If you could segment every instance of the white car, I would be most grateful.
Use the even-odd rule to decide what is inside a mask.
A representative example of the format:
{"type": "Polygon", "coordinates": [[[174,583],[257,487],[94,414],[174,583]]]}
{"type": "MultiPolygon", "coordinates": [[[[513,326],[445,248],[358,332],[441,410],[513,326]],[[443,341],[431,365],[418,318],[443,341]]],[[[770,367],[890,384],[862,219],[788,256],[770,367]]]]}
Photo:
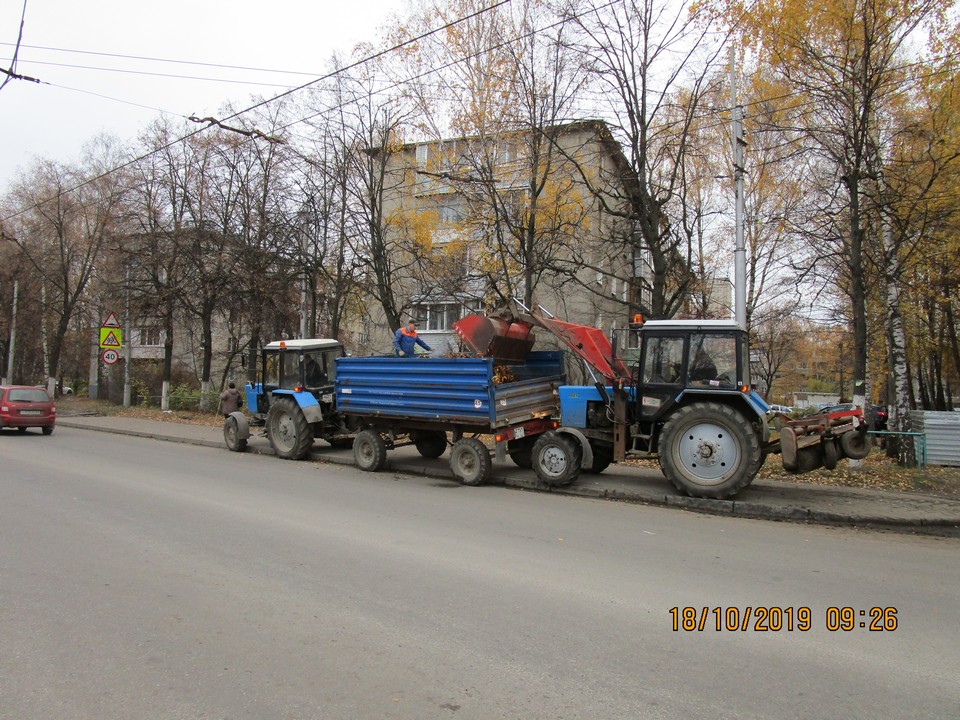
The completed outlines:
{"type": "Polygon", "coordinates": [[[792,413],[794,409],[793,407],[776,404],[769,406],[768,413],[782,413],[788,415],[792,413]]]}

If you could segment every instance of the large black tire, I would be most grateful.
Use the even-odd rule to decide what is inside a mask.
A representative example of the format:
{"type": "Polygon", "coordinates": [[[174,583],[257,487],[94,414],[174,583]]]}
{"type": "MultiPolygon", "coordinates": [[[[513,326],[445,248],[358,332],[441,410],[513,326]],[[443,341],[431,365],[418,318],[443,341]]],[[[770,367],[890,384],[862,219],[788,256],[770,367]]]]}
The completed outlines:
{"type": "Polygon", "coordinates": [[[823,466],[829,470],[834,470],[837,465],[839,457],[839,452],[837,446],[833,440],[824,439],[822,442],[823,460],[823,466]]]}
{"type": "Polygon", "coordinates": [[[51,435],[54,431],[54,426],[43,426],[41,429],[43,435],[47,436],[51,435]]]}
{"type": "Polygon", "coordinates": [[[247,439],[241,437],[239,424],[236,418],[231,415],[225,418],[223,431],[225,443],[229,450],[236,452],[242,452],[247,446],[247,439]]]}
{"type": "Polygon", "coordinates": [[[446,451],[447,443],[447,438],[445,432],[435,431],[417,431],[413,438],[416,449],[422,457],[429,458],[438,458],[446,451]]]}
{"type": "Polygon", "coordinates": [[[492,463],[489,450],[478,438],[462,438],[453,445],[450,456],[450,467],[455,477],[461,484],[472,486],[483,484],[489,477],[492,467],[492,463]]]}
{"type": "Polygon", "coordinates": [[[871,447],[871,439],[865,432],[851,431],[841,435],[839,438],[840,447],[844,455],[851,459],[858,460],[866,458],[870,451],[871,447]]]}
{"type": "Polygon", "coordinates": [[[590,468],[584,468],[583,471],[592,474],[598,474],[603,472],[613,461],[613,453],[612,448],[593,446],[593,461],[590,468]]]}
{"type": "Polygon", "coordinates": [[[523,439],[518,441],[510,441],[507,445],[507,451],[512,461],[519,467],[529,470],[532,466],[532,452],[533,442],[523,439]]]}
{"type": "Polygon", "coordinates": [[[267,432],[271,445],[278,456],[284,459],[298,460],[307,456],[314,442],[313,431],[296,402],[290,398],[278,398],[272,403],[266,419],[267,432]]]}
{"type": "Polygon", "coordinates": [[[582,451],[577,443],[569,437],[550,431],[539,436],[532,449],[533,468],[540,480],[551,487],[557,487],[569,485],[576,480],[580,472],[580,464],[582,451]]]}
{"type": "Polygon", "coordinates": [[[355,461],[358,467],[366,471],[376,472],[382,469],[386,463],[387,453],[386,443],[383,438],[378,432],[371,430],[363,430],[356,435],[353,444],[353,452],[355,461]]]}
{"type": "Polygon", "coordinates": [[[699,402],[682,407],[671,415],[663,426],[659,440],[659,461],[664,474],[678,490],[692,497],[719,499],[731,497],[751,483],[760,467],[761,455],[759,440],[751,421],[735,408],[715,402],[699,402]]]}
{"type": "Polygon", "coordinates": [[[530,469],[532,466],[532,448],[526,448],[514,451],[509,453],[511,459],[519,468],[530,469]]]}

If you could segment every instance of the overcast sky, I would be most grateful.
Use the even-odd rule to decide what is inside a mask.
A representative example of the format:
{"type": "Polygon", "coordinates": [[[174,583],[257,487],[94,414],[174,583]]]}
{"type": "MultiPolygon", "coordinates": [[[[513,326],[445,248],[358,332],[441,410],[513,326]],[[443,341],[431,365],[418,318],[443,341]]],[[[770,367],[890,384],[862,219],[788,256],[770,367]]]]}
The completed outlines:
{"type": "MultiPolygon", "coordinates": [[[[409,0],[276,0],[256,3],[250,0],[167,0],[147,3],[134,0],[27,0],[22,42],[16,72],[42,80],[45,84],[11,80],[0,92],[0,194],[6,192],[18,169],[26,167],[36,155],[67,162],[76,160],[83,144],[104,131],[125,140],[133,137],[162,111],[180,115],[212,116],[227,99],[243,105],[251,94],[273,95],[323,74],[333,52],[347,52],[359,41],[377,41],[390,16],[405,7],[409,0]],[[92,53],[132,56],[297,72],[292,74],[109,57],[92,53]],[[232,83],[197,80],[190,77],[229,79],[232,83]]],[[[20,28],[23,0],[3,0],[0,6],[0,66],[8,70],[20,28]]]]}

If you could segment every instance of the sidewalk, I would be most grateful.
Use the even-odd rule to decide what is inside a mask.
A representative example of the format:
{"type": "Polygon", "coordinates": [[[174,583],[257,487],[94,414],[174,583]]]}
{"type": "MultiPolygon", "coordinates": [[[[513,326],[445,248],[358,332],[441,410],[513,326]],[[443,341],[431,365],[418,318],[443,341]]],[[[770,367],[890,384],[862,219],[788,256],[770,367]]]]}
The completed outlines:
{"type": "MultiPolygon", "coordinates": [[[[631,501],[731,516],[828,524],[878,527],[910,532],[960,536],[960,500],[917,494],[758,479],[732,501],[690,498],[677,493],[658,470],[624,465],[612,465],[600,475],[584,474],[572,485],[564,488],[550,488],[539,482],[532,470],[520,469],[508,460],[494,463],[491,482],[507,486],[579,496],[631,501]]],[[[220,427],[124,417],[80,416],[60,416],[57,421],[59,426],[114,433],[217,448],[227,452],[220,427]]],[[[453,480],[446,455],[437,459],[423,459],[412,446],[389,451],[386,470],[453,480]]],[[[319,441],[312,451],[311,460],[353,465],[352,451],[332,448],[319,441]]],[[[258,428],[251,428],[252,434],[246,452],[273,454],[271,447],[258,428]]]]}

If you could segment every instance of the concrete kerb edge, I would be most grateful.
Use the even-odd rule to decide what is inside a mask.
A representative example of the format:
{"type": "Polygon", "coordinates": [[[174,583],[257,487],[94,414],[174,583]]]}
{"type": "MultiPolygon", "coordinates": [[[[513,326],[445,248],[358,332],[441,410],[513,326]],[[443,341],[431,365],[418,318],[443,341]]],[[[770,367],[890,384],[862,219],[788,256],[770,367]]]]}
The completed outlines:
{"type": "MultiPolygon", "coordinates": [[[[855,517],[851,515],[799,508],[768,505],[757,503],[666,495],[642,496],[623,491],[585,486],[550,487],[536,480],[517,479],[497,475],[492,483],[527,490],[544,491],[567,495],[635,502],[648,505],[680,508],[707,514],[847,526],[864,526],[894,528],[958,528],[957,519],[943,518],[898,519],[880,516],[855,517]]],[[[179,437],[160,433],[112,428],[102,428],[58,418],[58,424],[69,427],[206,447],[225,448],[222,443],[199,439],[179,437]]],[[[445,469],[422,466],[388,460],[385,470],[454,480],[445,469]]],[[[354,466],[352,458],[334,457],[312,450],[308,459],[318,462],[354,466]]],[[[248,446],[244,452],[266,455],[275,455],[271,447],[252,448],[248,446]]]]}

